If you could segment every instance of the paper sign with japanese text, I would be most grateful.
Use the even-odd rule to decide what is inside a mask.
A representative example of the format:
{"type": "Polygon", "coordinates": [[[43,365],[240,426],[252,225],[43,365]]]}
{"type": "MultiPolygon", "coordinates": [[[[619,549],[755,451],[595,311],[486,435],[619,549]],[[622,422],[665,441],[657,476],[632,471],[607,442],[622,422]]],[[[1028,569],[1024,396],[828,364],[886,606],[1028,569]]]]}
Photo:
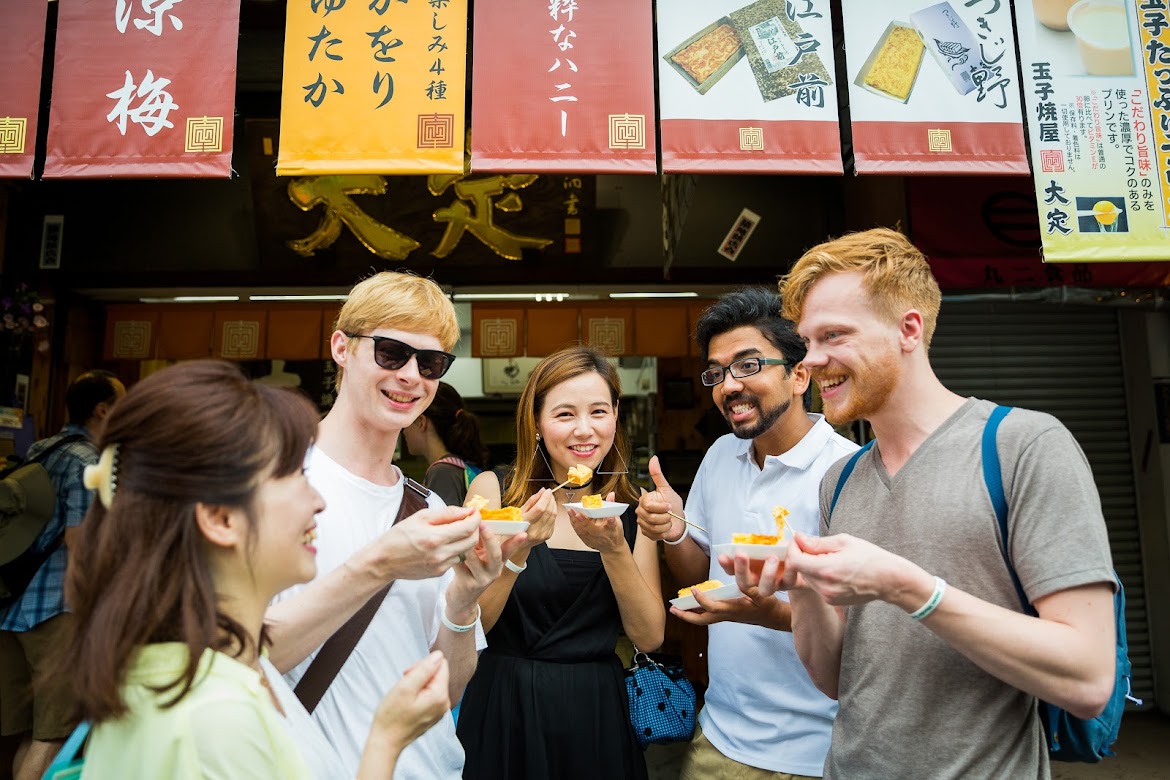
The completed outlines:
{"type": "Polygon", "coordinates": [[[59,3],[55,59],[44,177],[230,177],[240,3],[234,0],[70,0],[59,3]]]}
{"type": "Polygon", "coordinates": [[[1029,171],[1023,131],[1018,66],[1014,55],[1012,14],[1009,0],[841,0],[855,168],[858,173],[925,174],[1025,174],[1029,171]]]}
{"type": "Polygon", "coordinates": [[[654,91],[652,3],[647,0],[492,0],[475,6],[471,162],[472,171],[575,173],[653,173],[657,172],[654,91]]]}
{"type": "Polygon", "coordinates": [[[663,172],[788,173],[842,174],[832,23],[829,0],[659,0],[657,17],[660,124],[663,172]]]}
{"type": "Polygon", "coordinates": [[[277,174],[284,176],[360,173],[377,174],[463,173],[464,167],[468,0],[288,0],[277,174]]]}
{"type": "Polygon", "coordinates": [[[41,86],[47,12],[47,4],[42,0],[11,0],[11,6],[5,9],[6,30],[11,43],[0,50],[0,73],[4,74],[6,88],[0,92],[0,177],[31,178],[33,170],[41,86]]]}
{"type": "Polygon", "coordinates": [[[1170,4],[1161,0],[1087,0],[1073,4],[1033,0],[1018,0],[1016,12],[1044,260],[1051,262],[1170,261],[1170,4]]]}

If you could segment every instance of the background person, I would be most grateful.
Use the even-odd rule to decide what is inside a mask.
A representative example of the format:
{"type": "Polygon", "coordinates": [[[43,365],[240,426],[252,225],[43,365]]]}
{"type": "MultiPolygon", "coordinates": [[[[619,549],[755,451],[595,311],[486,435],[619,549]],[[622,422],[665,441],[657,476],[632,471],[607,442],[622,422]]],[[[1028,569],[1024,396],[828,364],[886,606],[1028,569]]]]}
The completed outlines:
{"type": "MultiPolygon", "coordinates": [[[[789,548],[782,584],[791,590],[795,644],[814,682],[841,703],[826,767],[826,777],[1049,777],[1049,760],[1035,701],[1040,698],[1085,719],[1099,714],[1113,693],[1115,673],[1114,576],[1100,501],[1086,459],[1068,430],[1051,415],[1016,408],[1004,420],[995,439],[1009,511],[1007,552],[1039,617],[1025,615],[1002,557],[996,518],[982,470],[981,440],[993,403],[956,395],[942,385],[931,368],[928,352],[942,298],[926,258],[901,233],[880,229],[847,235],[808,250],[781,284],[785,310],[809,345],[804,363],[820,386],[827,420],[836,424],[862,418],[871,422],[877,443],[859,458],[832,512],[829,507],[845,463],[830,468],[821,487],[822,538],[797,535],[789,548]]],[[[761,572],[760,587],[765,593],[774,586],[778,567],[773,560],[761,572]]],[[[749,571],[737,560],[737,580],[749,582],[749,571]]]]}
{"type": "Polygon", "coordinates": [[[43,673],[49,651],[62,641],[71,618],[65,607],[64,582],[71,542],[92,501],[92,494],[83,484],[83,469],[99,460],[94,443],[107,416],[126,390],[113,373],[97,370],[81,374],[69,386],[66,393],[68,421],[59,433],[30,445],[26,459],[36,459],[45,468],[55,489],[56,504],[53,516],[34,542],[28,554],[47,556],[19,598],[0,610],[0,734],[6,736],[27,732],[16,754],[13,769],[15,780],[40,779],[72,729],[67,717],[74,703],[66,685],[32,691],[32,680],[43,673]]]}
{"type": "MultiPolygon", "coordinates": [[[[72,553],[66,587],[76,626],[58,647],[46,678],[66,681],[77,705],[75,715],[94,724],[85,753],[85,778],[328,778],[337,776],[338,759],[273,667],[262,656],[264,610],[275,592],[313,577],[316,567],[312,537],[316,514],[325,505],[300,468],[316,428],[317,410],[301,395],[248,382],[236,366],[221,361],[194,361],[164,369],[138,383],[110,416],[100,440],[103,456],[96,468],[99,498],[80,530],[80,542],[72,553]]],[[[417,664],[383,700],[368,739],[358,778],[389,778],[403,746],[445,714],[447,701],[445,661],[437,654],[417,664]]]]}
{"type": "Polygon", "coordinates": [[[480,472],[490,467],[490,453],[480,437],[478,420],[465,406],[462,398],[452,386],[440,381],[434,398],[428,408],[410,425],[403,429],[403,438],[411,454],[424,457],[428,465],[423,484],[439,495],[449,506],[461,506],[464,502],[470,482],[480,472]]]}
{"type": "Polygon", "coordinates": [[[617,371],[607,359],[587,347],[574,347],[549,355],[535,367],[520,397],[517,415],[517,459],[502,485],[494,472],[484,472],[474,480],[469,492],[487,497],[490,507],[523,505],[530,526],[525,544],[509,558],[507,569],[482,597],[483,620],[491,641],[462,701],[458,732],[468,756],[464,778],[512,780],[585,780],[647,777],[644,759],[630,726],[622,666],[614,648],[622,631],[641,651],[655,650],[662,642],[665,622],[655,544],[638,534],[632,506],[621,518],[590,519],[564,506],[592,492],[633,505],[638,495],[625,472],[630,446],[617,416],[621,389],[617,371]],[[565,481],[569,467],[583,464],[594,470],[593,482],[582,488],[548,490],[565,481]]]}
{"type": "MultiPolygon", "coordinates": [[[[696,325],[696,337],[705,369],[700,378],[732,430],[707,450],[684,505],[663,475],[656,457],[648,466],[657,490],[642,496],[637,513],[643,534],[664,541],[664,557],[676,579],[688,583],[728,578],[711,555],[712,544],[731,542],[733,533],[777,534],[771,510],[779,504],[788,509],[789,539],[794,530],[815,535],[819,528],[819,484],[831,465],[858,447],[835,432],[822,416],[806,413],[811,400],[810,377],[802,364],[806,348],[790,322],[780,316],[780,299],[773,291],[751,286],[723,296],[703,312],[696,325]],[[667,512],[683,515],[708,533],[687,526],[667,512]]],[[[740,598],[715,601],[700,591],[692,591],[703,609],[695,611],[670,610],[679,620],[708,627],[709,682],[699,720],[699,732],[689,747],[682,766],[682,780],[731,777],[747,780],[770,780],[821,776],[837,705],[817,689],[802,666],[791,636],[791,612],[787,601],[748,586],[740,598]]]]}

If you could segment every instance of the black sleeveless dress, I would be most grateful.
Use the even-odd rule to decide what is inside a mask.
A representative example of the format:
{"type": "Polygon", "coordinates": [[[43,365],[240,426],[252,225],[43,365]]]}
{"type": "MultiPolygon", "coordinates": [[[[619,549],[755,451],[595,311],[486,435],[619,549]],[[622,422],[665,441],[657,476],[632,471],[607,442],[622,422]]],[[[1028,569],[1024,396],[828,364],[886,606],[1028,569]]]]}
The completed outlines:
{"type": "MultiPolygon", "coordinates": [[[[487,636],[489,646],[483,653],[461,703],[457,732],[466,752],[464,780],[644,780],[647,776],[643,754],[633,736],[629,721],[622,665],[614,650],[622,626],[617,602],[598,553],[591,551],[559,550],[541,544],[531,550],[525,571],[519,575],[501,615],[487,636]]],[[[632,505],[622,518],[625,536],[632,550],[638,531],[632,505]]]]}

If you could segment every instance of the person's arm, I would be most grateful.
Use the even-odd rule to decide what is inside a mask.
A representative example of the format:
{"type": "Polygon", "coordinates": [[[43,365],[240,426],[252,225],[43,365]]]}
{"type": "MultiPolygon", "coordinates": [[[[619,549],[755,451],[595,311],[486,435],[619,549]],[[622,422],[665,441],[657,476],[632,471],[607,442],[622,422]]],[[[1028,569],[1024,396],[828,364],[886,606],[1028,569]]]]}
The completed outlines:
{"type": "Polygon", "coordinates": [[[478,603],[487,589],[500,575],[505,557],[513,553],[516,547],[524,542],[525,534],[515,534],[502,545],[485,524],[480,523],[480,544],[466,555],[466,559],[453,567],[453,576],[445,591],[441,606],[447,621],[458,626],[471,626],[471,630],[455,631],[441,624],[431,649],[443,652],[450,667],[449,691],[451,701],[458,702],[476,667],[478,658],[477,632],[480,610],[478,603]]]}
{"type": "Polygon", "coordinates": [[[479,532],[479,520],[463,508],[427,508],[407,518],[372,541],[331,572],[317,579],[297,593],[270,606],[264,617],[271,640],[270,660],[283,674],[293,668],[319,647],[383,586],[396,579],[422,579],[438,576],[457,563],[459,554],[467,554],[475,547],[479,532]]]}
{"type": "Polygon", "coordinates": [[[382,699],[374,715],[357,774],[357,780],[388,780],[392,778],[398,757],[406,747],[442,718],[450,709],[448,664],[441,654],[436,652],[406,670],[401,679],[382,699]]]}
{"type": "MultiPolygon", "coordinates": [[[[530,524],[526,534],[526,541],[515,549],[508,558],[517,568],[525,568],[531,550],[552,536],[558,511],[554,493],[543,487],[538,492],[529,498],[522,508],[522,518],[530,524]]],[[[489,632],[494,626],[505,606],[512,590],[520,574],[505,566],[498,577],[482,595],[479,602],[482,612],[481,621],[485,632],[489,632]]],[[[488,508],[498,508],[502,505],[501,488],[497,475],[491,471],[485,471],[475,477],[468,489],[468,495],[479,495],[488,500],[488,508]]]]}
{"type": "MultiPolygon", "coordinates": [[[[1107,704],[1115,683],[1113,585],[1102,582],[1068,588],[1035,600],[1036,618],[994,605],[949,586],[937,608],[921,623],[985,671],[1008,684],[1083,718],[1094,718],[1107,704]]],[[[914,563],[846,533],[819,539],[797,536],[802,553],[789,554],[785,580],[797,574],[829,604],[837,606],[883,600],[911,613],[922,607],[934,593],[935,578],[914,563]]]]}
{"type": "MultiPolygon", "coordinates": [[[[663,540],[664,555],[667,565],[676,580],[693,584],[705,581],[710,570],[710,559],[706,552],[689,534],[679,543],[687,529],[684,523],[667,513],[671,512],[687,518],[681,497],[673,489],[663,475],[657,456],[650,458],[648,469],[655,485],[655,491],[641,494],[636,511],[640,533],[653,541],[663,540]]],[[[697,475],[692,492],[699,490],[699,479],[697,475]]]]}
{"type": "MultiPolygon", "coordinates": [[[[621,517],[590,518],[570,508],[569,516],[576,534],[584,543],[601,554],[601,559],[616,598],[625,634],[640,650],[648,652],[661,646],[664,637],[665,615],[661,593],[656,543],[639,533],[632,551],[626,541],[621,517]]],[[[615,498],[612,493],[605,499],[612,502],[615,498]]]]}

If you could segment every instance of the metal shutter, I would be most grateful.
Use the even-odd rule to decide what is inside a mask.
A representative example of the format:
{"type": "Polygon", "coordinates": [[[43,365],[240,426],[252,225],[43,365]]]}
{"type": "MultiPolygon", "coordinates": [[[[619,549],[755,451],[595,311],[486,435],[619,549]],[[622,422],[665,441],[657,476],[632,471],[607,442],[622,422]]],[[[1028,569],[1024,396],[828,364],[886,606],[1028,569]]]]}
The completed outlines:
{"type": "Polygon", "coordinates": [[[1101,498],[1115,565],[1126,591],[1126,616],[1129,653],[1133,666],[1133,693],[1149,706],[1154,704],[1151,654],[1125,390],[1125,380],[1117,311],[1098,307],[1056,307],[1014,303],[945,302],[931,348],[931,361],[941,381],[956,393],[1047,412],[1061,420],[1077,439],[1090,462],[1101,498]]]}

